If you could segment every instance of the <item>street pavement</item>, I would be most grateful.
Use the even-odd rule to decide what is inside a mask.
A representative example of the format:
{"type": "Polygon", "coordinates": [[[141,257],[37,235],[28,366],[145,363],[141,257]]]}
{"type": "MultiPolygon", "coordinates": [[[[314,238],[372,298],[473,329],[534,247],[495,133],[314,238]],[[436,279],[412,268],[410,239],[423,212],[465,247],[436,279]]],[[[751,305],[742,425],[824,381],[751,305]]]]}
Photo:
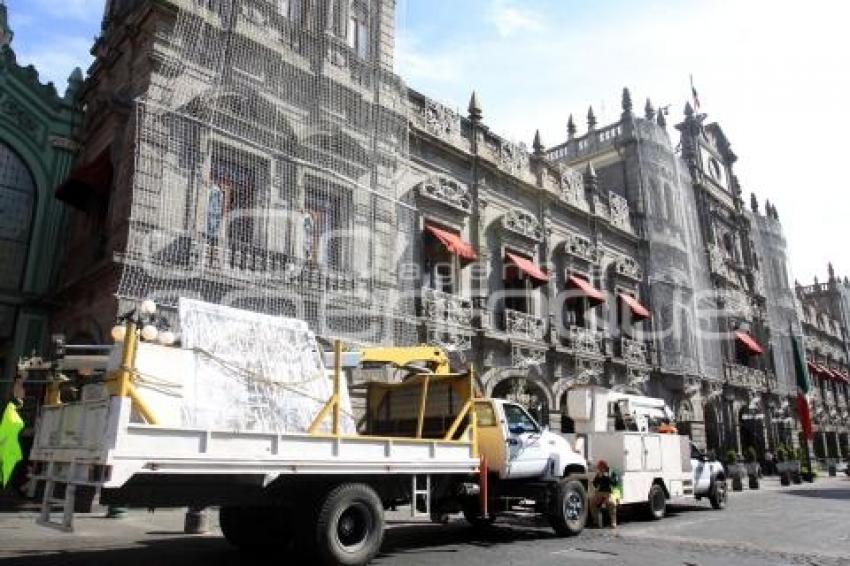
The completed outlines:
{"type": "MultiPolygon", "coordinates": [[[[625,513],[619,529],[588,529],[578,537],[557,539],[545,525],[527,516],[510,521],[502,520],[482,531],[472,530],[461,518],[444,525],[405,520],[403,511],[388,513],[388,528],[382,552],[373,563],[380,565],[442,565],[454,563],[466,566],[504,564],[539,565],[571,564],[712,566],[849,565],[850,556],[850,478],[819,478],[815,483],[781,488],[775,478],[765,478],[762,490],[730,493],[728,509],[714,512],[705,501],[672,506],[667,518],[656,522],[646,521],[637,513],[625,513]]],[[[102,513],[77,515],[75,533],[69,534],[34,525],[34,510],[0,512],[0,564],[52,565],[161,565],[212,566],[232,564],[296,564],[309,562],[294,556],[255,557],[242,555],[227,544],[218,531],[215,513],[211,513],[211,531],[209,535],[184,536],[182,510],[133,511],[126,519],[106,519],[102,513]]]]}

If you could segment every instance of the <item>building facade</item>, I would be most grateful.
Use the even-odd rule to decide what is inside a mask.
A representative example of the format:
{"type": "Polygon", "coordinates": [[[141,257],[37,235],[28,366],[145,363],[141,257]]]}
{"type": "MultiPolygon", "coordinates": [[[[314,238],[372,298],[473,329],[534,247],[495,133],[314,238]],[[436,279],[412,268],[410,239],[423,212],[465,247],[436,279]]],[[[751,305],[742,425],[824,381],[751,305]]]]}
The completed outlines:
{"type": "Polygon", "coordinates": [[[687,105],[673,141],[666,114],[647,105],[636,113],[628,90],[623,90],[621,119],[599,126],[591,108],[583,134],[569,121],[564,142],[547,149],[537,134],[530,149],[490,130],[480,98],[473,93],[466,116],[407,88],[393,70],[395,0],[264,1],[193,0],[108,2],[96,59],[80,95],[86,106],[80,164],[58,192],[74,212],[55,326],[81,342],[105,341],[117,315],[143,297],[172,307],[180,294],[306,319],[320,336],[353,342],[443,345],[457,364],[475,364],[484,393],[519,400],[553,429],[568,432],[573,427],[564,400],[569,387],[591,383],[664,398],[675,409],[680,427],[702,445],[718,450],[768,450],[797,439],[791,396],[795,393],[791,336],[802,331],[788,271],[785,241],[776,209],[767,203],[763,213],[755,196],[746,206],[734,170],[735,156],[723,130],[687,105]]]}
{"type": "Polygon", "coordinates": [[[850,400],[850,365],[848,361],[850,342],[848,319],[850,312],[850,279],[837,277],[830,263],[826,283],[820,283],[817,279],[809,286],[795,285],[800,308],[800,317],[806,337],[805,343],[809,372],[813,379],[812,412],[815,430],[814,455],[821,459],[847,458],[850,454],[848,443],[850,400]]]}
{"type": "Polygon", "coordinates": [[[48,314],[53,308],[52,293],[57,280],[58,265],[62,252],[62,237],[65,227],[65,210],[53,197],[53,189],[66,176],[75,156],[76,144],[72,136],[81,116],[75,101],[83,78],[78,68],[71,75],[64,96],[60,96],[52,83],[42,85],[35,67],[19,65],[12,45],[13,33],[8,20],[7,6],[0,0],[0,396],[6,391],[5,385],[14,373],[18,359],[47,346],[48,314]]]}

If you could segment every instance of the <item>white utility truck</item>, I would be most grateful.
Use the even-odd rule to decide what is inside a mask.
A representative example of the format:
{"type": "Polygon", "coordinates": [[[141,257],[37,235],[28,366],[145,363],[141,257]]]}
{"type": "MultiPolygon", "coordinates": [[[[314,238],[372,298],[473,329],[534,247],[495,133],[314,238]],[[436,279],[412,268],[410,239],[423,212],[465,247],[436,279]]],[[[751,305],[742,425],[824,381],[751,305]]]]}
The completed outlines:
{"type": "Polygon", "coordinates": [[[569,390],[567,398],[568,414],[575,424],[575,433],[569,436],[578,451],[586,457],[592,468],[599,460],[605,460],[612,471],[619,476],[621,484],[621,505],[641,504],[645,506],[651,519],[660,519],[665,515],[667,500],[693,496],[708,496],[716,508],[722,508],[726,498],[725,480],[711,464],[706,469],[707,459],[693,449],[688,437],[677,434],[673,421],[673,414],[661,399],[622,393],[595,386],[584,386],[569,390]],[[698,464],[700,476],[696,483],[694,463],[698,464]],[[696,457],[697,462],[692,462],[692,455],[696,457]]]}
{"type": "Polygon", "coordinates": [[[179,346],[156,344],[155,334],[136,316],[114,334],[120,338],[102,379],[84,386],[78,402],[61,403],[55,387],[38,418],[33,449],[34,479],[44,485],[41,522],[72,531],[75,494],[94,491],[102,504],[143,507],[219,507],[221,528],[228,541],[242,548],[302,544],[324,564],[365,564],[378,552],[384,535],[384,506],[410,504],[412,514],[433,517],[461,510],[472,523],[486,523],[516,502],[531,499],[560,536],[581,532],[587,518],[586,463],[563,438],[544,430],[519,404],[477,397],[474,373],[415,373],[399,383],[373,382],[365,386],[365,415],[356,423],[350,408],[345,366],[357,366],[359,357],[336,344],[331,372],[326,370],[318,343],[303,322],[181,300],[179,346]],[[51,521],[54,506],[62,506],[62,521],[51,521]]]}

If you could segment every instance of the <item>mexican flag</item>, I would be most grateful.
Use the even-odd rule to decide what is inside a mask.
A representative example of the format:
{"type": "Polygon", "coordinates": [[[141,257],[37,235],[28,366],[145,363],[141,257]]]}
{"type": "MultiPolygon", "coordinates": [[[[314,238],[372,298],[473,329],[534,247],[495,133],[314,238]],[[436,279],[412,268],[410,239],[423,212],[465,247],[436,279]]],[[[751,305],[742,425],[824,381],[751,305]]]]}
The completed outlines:
{"type": "Polygon", "coordinates": [[[813,439],[814,435],[808,399],[808,394],[811,388],[811,383],[808,372],[802,344],[802,338],[794,335],[792,330],[791,336],[793,347],[795,368],[797,387],[797,408],[802,428],[807,440],[813,439]]]}

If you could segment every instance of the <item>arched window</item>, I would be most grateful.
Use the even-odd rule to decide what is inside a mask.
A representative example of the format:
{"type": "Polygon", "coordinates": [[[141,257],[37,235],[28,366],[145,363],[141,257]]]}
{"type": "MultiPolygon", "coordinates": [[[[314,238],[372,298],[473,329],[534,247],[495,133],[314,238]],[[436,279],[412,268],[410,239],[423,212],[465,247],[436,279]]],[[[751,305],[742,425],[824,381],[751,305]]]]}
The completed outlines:
{"type": "Polygon", "coordinates": [[[32,216],[36,191],[34,179],[22,159],[5,143],[0,142],[0,289],[17,290],[21,287],[31,232],[32,216]]]}
{"type": "Polygon", "coordinates": [[[369,4],[367,0],[352,0],[349,11],[348,42],[350,47],[354,49],[358,56],[363,59],[368,59],[370,49],[369,18],[369,4]]]}

